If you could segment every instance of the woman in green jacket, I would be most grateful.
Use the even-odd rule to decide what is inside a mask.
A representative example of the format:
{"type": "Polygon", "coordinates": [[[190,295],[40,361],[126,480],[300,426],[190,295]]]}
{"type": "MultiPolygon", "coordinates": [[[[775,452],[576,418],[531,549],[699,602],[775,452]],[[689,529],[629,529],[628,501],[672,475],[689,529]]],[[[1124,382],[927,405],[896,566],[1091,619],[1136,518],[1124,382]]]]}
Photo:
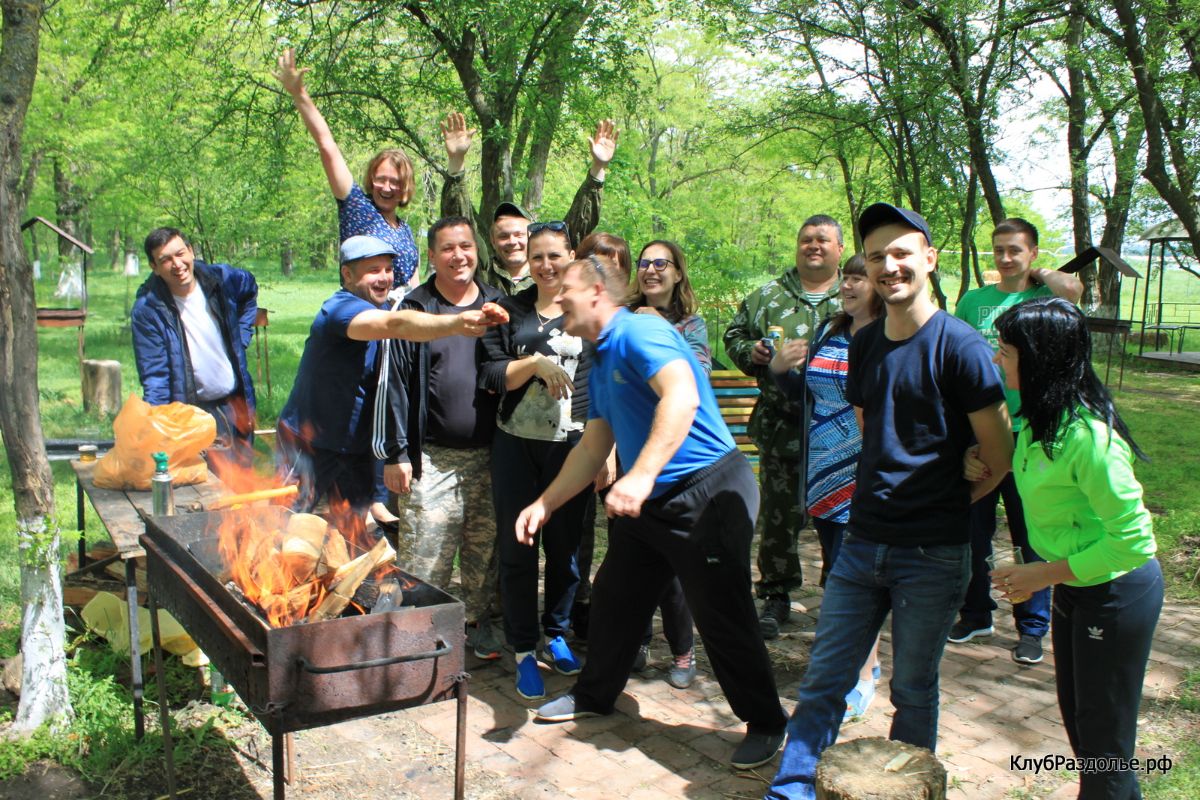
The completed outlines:
{"type": "Polygon", "coordinates": [[[997,567],[991,574],[993,586],[1013,602],[1053,585],[1052,636],[1060,711],[1076,758],[1100,760],[1079,765],[1081,800],[1141,798],[1135,770],[1121,768],[1134,756],[1138,707],[1154,629],[1163,603],[1163,582],[1151,522],[1131,466],[1135,457],[1144,458],[1091,365],[1090,339],[1083,314],[1072,304],[1056,297],[1024,301],[1001,315],[995,323],[1001,344],[996,356],[1010,388],[1019,390],[1025,425],[1018,438],[1013,463],[1016,484],[1025,507],[1030,544],[1046,562],[997,567]]]}

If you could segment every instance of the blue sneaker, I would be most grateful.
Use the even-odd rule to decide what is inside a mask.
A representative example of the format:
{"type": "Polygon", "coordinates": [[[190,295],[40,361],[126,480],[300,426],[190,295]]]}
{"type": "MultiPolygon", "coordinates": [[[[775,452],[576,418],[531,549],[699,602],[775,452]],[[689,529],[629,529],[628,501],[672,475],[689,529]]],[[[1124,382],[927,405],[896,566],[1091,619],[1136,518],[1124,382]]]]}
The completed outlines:
{"type": "Polygon", "coordinates": [[[537,660],[531,653],[518,662],[516,673],[516,690],[524,698],[530,700],[536,700],[544,698],[545,694],[544,682],[540,674],[540,670],[537,660]]]}
{"type": "Polygon", "coordinates": [[[581,670],[581,666],[567,643],[562,637],[558,636],[548,641],[543,651],[543,660],[552,665],[557,672],[563,675],[572,676],[578,674],[581,670]]]}
{"type": "Polygon", "coordinates": [[[875,686],[873,681],[867,681],[859,680],[856,685],[848,694],[846,698],[847,707],[844,715],[843,722],[849,722],[851,719],[865,715],[875,696],[875,686]]]}
{"type": "Polygon", "coordinates": [[[877,661],[872,668],[872,680],[877,683],[881,677],[881,664],[877,661]]]}

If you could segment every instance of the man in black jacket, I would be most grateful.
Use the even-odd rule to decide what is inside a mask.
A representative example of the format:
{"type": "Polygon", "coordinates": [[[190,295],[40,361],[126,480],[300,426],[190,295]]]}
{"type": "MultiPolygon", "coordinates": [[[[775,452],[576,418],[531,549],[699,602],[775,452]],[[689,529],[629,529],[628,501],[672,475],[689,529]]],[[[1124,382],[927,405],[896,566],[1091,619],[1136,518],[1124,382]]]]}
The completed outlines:
{"type": "MultiPolygon", "coordinates": [[[[500,657],[500,647],[487,615],[496,590],[497,572],[494,551],[496,535],[489,462],[496,417],[496,396],[476,386],[479,367],[485,357],[480,342],[452,338],[423,344],[404,342],[398,349],[400,386],[404,387],[407,410],[400,416],[407,429],[402,438],[398,563],[416,576],[444,589],[448,586],[457,554],[470,643],[478,657],[490,660],[500,657]]],[[[502,297],[501,291],[477,279],[478,256],[472,223],[466,217],[450,216],[436,221],[428,231],[429,262],[434,274],[404,298],[404,307],[438,315],[461,313],[502,297]]]]}

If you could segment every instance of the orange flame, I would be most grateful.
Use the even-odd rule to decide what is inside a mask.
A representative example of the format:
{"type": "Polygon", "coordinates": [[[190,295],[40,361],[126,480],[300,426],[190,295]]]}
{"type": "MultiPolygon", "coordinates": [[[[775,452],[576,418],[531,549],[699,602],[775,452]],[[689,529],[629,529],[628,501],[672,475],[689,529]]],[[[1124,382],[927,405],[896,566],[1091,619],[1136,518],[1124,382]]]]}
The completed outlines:
{"type": "MultiPolygon", "coordinates": [[[[323,548],[311,545],[321,555],[314,557],[307,548],[287,547],[280,519],[287,520],[263,500],[250,505],[236,505],[221,515],[217,531],[219,552],[232,580],[247,600],[258,608],[272,627],[284,627],[301,622],[319,605],[328,592],[328,584],[334,574],[333,569],[324,569],[326,554],[323,548]]],[[[375,538],[367,532],[364,518],[339,498],[332,498],[326,518],[333,523],[326,536],[339,533],[344,539],[351,558],[369,550],[375,538]]],[[[250,469],[227,465],[221,481],[240,495],[278,488],[278,480],[263,478],[250,469]]],[[[375,571],[372,577],[378,580],[398,571],[390,564],[375,571]]],[[[355,604],[360,613],[366,611],[355,604]]]]}

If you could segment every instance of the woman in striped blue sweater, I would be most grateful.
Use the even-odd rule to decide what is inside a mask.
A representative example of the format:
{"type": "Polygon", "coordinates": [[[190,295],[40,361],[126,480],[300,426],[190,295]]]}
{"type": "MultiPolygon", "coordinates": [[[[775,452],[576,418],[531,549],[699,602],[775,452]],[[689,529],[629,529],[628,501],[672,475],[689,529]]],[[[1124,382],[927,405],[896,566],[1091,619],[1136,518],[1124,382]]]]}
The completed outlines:
{"type": "MultiPolygon", "coordinates": [[[[845,398],[849,342],[857,331],[883,314],[883,301],[869,283],[863,258],[856,254],[845,263],[840,291],[843,309],[823,322],[815,332],[812,347],[804,340],[789,340],[778,348],[769,366],[776,383],[809,419],[804,500],[821,544],[823,562],[820,582],[822,587],[837,555],[850,511],[850,500],[855,490],[855,475],[862,443],[853,408],[845,398]]],[[[848,697],[847,718],[863,714],[873,698],[877,664],[874,650],[863,667],[858,684],[848,697]]]]}

